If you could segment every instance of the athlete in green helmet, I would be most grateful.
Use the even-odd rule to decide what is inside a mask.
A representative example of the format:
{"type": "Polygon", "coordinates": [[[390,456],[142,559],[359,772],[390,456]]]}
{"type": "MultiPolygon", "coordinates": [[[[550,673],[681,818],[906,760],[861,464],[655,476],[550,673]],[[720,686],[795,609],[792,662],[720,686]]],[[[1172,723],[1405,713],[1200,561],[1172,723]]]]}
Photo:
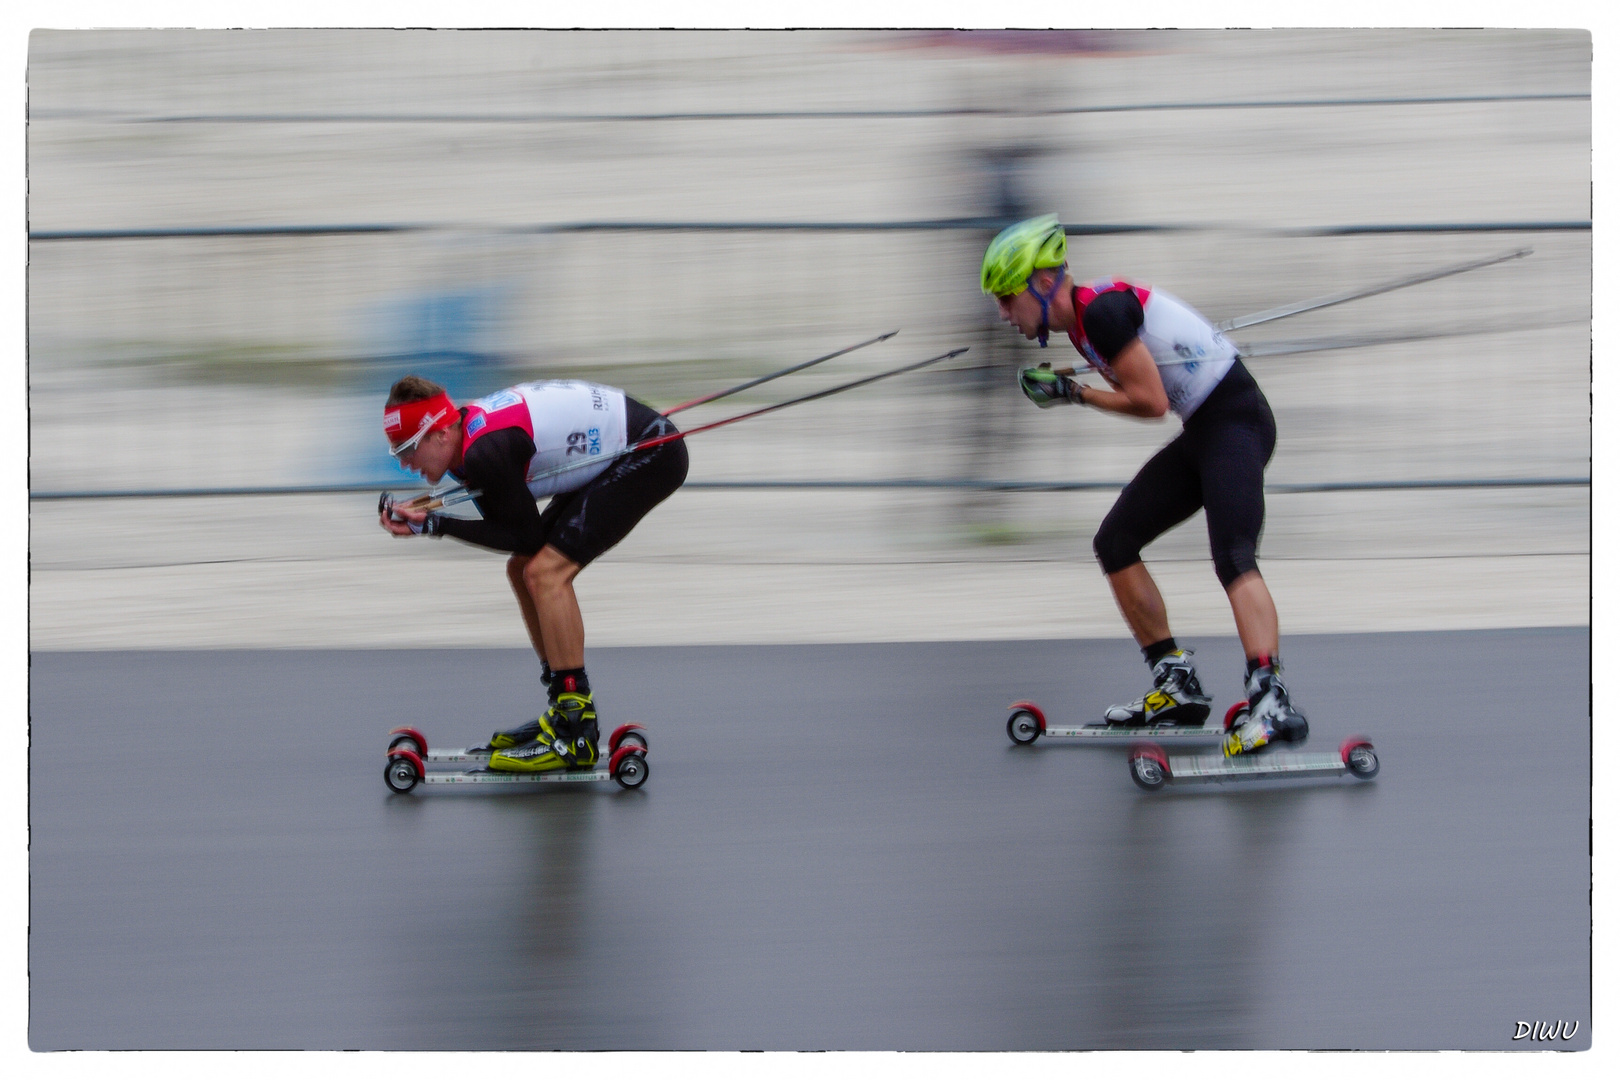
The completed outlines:
{"type": "Polygon", "coordinates": [[[1046,215],[1017,223],[1003,230],[992,242],[985,254],[981,269],[981,286],[984,292],[999,298],[1012,298],[1027,291],[1040,303],[1040,314],[1035,335],[1041,348],[1046,347],[1049,332],[1050,306],[1065,278],[1065,274],[1042,275],[1042,283],[1036,283],[1031,276],[1038,269],[1060,270],[1066,266],[1066,234],[1056,215],[1046,215]]]}
{"type": "Polygon", "coordinates": [[[1065,332],[1090,369],[1102,376],[1109,388],[1082,385],[1071,370],[1053,370],[1049,363],[1019,372],[1020,389],[1040,407],[1072,403],[1149,420],[1174,410],[1184,423],[1182,433],[1146,463],[1105,516],[1093,543],[1112,592],[1153,673],[1154,687],[1138,701],[1106,710],[1106,723],[1133,726],[1204,723],[1210,708],[1187,651],[1175,643],[1162,596],[1141,559],[1141,548],[1200,509],[1205,511],[1216,573],[1227,593],[1247,659],[1248,717],[1233,726],[1224,748],[1228,755],[1252,752],[1278,742],[1302,742],[1309,727],[1280,680],[1278,613],[1255,560],[1264,517],[1263,472],[1275,446],[1276,428],[1268,403],[1231,344],[1196,310],[1163,291],[1112,278],[1078,286],[1067,273],[1065,232],[1056,215],[1017,222],[1000,233],[985,252],[980,286],[996,298],[1002,319],[1044,347],[1050,330],[1065,332]]]}

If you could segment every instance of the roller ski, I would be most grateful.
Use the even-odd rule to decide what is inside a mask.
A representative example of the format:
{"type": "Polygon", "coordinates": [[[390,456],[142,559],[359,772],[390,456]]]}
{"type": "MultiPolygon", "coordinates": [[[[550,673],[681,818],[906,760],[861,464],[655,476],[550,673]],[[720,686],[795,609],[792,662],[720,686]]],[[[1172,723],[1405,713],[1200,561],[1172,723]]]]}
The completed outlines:
{"type": "Polygon", "coordinates": [[[1177,740],[1218,738],[1223,732],[1204,726],[1210,711],[1210,697],[1203,692],[1190,659],[1191,649],[1172,651],[1153,664],[1154,687],[1136,702],[1107,709],[1102,722],[1076,726],[1048,726],[1043,711],[1029,701],[1013,702],[1007,724],[1008,737],[1017,745],[1029,745],[1042,736],[1117,741],[1121,739],[1138,739],[1151,730],[1152,736],[1177,740]]]}
{"type": "MultiPolygon", "coordinates": [[[[390,751],[398,746],[417,751],[424,763],[487,763],[496,750],[504,748],[491,743],[467,748],[435,749],[425,752],[418,749],[419,731],[411,726],[391,729],[390,751]]],[[[639,724],[626,724],[619,727],[609,736],[610,754],[621,745],[637,745],[645,752],[649,745],[644,729],[639,724]]],[[[534,720],[521,727],[532,729],[535,725],[534,720]]],[[[515,746],[519,743],[505,743],[504,746],[515,746]]]]}
{"type": "Polygon", "coordinates": [[[402,794],[412,791],[418,784],[438,785],[584,783],[612,780],[625,789],[640,788],[649,775],[646,738],[637,725],[622,725],[609,736],[607,757],[584,767],[559,766],[543,771],[498,771],[488,765],[496,752],[488,747],[433,749],[419,730],[408,727],[393,729],[387,755],[384,780],[391,791],[402,794]],[[428,764],[458,764],[462,763],[483,766],[465,771],[429,770],[428,764]]]}
{"type": "Polygon", "coordinates": [[[1132,746],[1128,759],[1132,779],[1145,790],[1154,790],[1172,782],[1218,782],[1286,777],[1334,776],[1347,773],[1359,779],[1372,779],[1380,768],[1372,743],[1363,736],[1354,736],[1342,743],[1337,753],[1275,752],[1278,746],[1304,743],[1310,729],[1305,717],[1292,703],[1277,667],[1264,657],[1245,678],[1250,697],[1229,707],[1222,724],[1221,755],[1169,756],[1154,742],[1140,742],[1132,746]]]}
{"type": "Polygon", "coordinates": [[[1365,736],[1352,736],[1341,744],[1338,752],[1275,752],[1257,755],[1170,755],[1157,743],[1143,742],[1132,746],[1128,758],[1131,779],[1144,790],[1155,791],[1169,784],[1335,776],[1347,774],[1362,780],[1371,780],[1379,772],[1379,762],[1372,743],[1365,736]]]}
{"type": "Polygon", "coordinates": [[[648,742],[641,725],[623,724],[609,735],[607,764],[603,767],[598,751],[595,715],[585,695],[563,694],[542,717],[506,731],[496,732],[488,744],[469,748],[431,749],[419,729],[405,727],[392,730],[384,779],[391,791],[406,794],[418,784],[501,784],[593,782],[611,779],[627,790],[642,786],[649,773],[647,762],[648,742]],[[429,763],[471,763],[482,767],[461,771],[428,771],[429,763]]]}
{"type": "Polygon", "coordinates": [[[1069,726],[1050,724],[1040,706],[1030,701],[1018,701],[1009,705],[1010,712],[1006,724],[1007,734],[1015,745],[1029,746],[1041,737],[1070,738],[1100,742],[1127,742],[1148,737],[1179,742],[1203,741],[1212,742],[1225,737],[1223,730],[1211,725],[1175,724],[1149,727],[1140,725],[1134,726],[1104,722],[1069,726]]]}

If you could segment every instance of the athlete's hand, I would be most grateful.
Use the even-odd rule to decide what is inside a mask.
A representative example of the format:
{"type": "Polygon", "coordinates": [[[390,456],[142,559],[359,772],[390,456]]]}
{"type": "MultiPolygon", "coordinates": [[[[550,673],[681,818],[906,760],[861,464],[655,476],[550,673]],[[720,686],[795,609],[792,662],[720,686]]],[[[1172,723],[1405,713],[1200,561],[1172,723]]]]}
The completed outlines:
{"type": "Polygon", "coordinates": [[[430,511],[412,508],[385,498],[379,502],[379,522],[386,531],[395,536],[409,536],[419,534],[426,530],[430,511]]]}
{"type": "Polygon", "coordinates": [[[1019,385],[1024,395],[1042,409],[1061,403],[1075,403],[1078,399],[1078,385],[1073,379],[1053,371],[1049,363],[1043,363],[1037,367],[1022,369],[1019,373],[1019,385]]]}
{"type": "Polygon", "coordinates": [[[420,520],[413,521],[409,515],[413,512],[403,510],[379,511],[379,523],[388,532],[393,535],[402,537],[418,534],[421,530],[420,520]]]}

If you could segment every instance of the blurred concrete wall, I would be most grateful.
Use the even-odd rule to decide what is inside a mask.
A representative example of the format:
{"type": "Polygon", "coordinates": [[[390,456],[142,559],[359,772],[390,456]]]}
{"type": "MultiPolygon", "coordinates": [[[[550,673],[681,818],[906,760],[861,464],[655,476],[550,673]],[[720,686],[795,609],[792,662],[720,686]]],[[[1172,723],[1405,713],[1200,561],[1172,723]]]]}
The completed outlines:
{"type": "MultiPolygon", "coordinates": [[[[1250,360],[1279,417],[1272,483],[1583,477],[1589,472],[1590,231],[1556,226],[1590,219],[1590,38],[1582,32],[859,33],[41,32],[31,37],[29,83],[31,487],[37,492],[385,482],[391,472],[374,422],[382,391],[407,369],[436,375],[465,397],[523,378],[585,374],[663,406],[893,327],[901,337],[792,383],[801,391],[968,343],[976,370],[904,379],[694,440],[692,480],[987,479],[1123,481],[1175,427],[1028,409],[1006,375],[1036,351],[999,330],[976,286],[977,261],[997,214],[1053,210],[1077,230],[1070,259],[1079,277],[1119,273],[1166,288],[1218,318],[1525,245],[1533,257],[1233,335],[1258,349],[1394,337],[1411,340],[1250,360]],[[1142,224],[1175,229],[1099,236],[1094,230],[1142,224]]],[[[967,495],[948,490],[900,495],[687,492],[663,511],[662,549],[639,534],[591,573],[604,587],[637,557],[723,564],[733,543],[762,563],[793,562],[829,506],[871,505],[815,549],[837,566],[874,552],[912,567],[986,567],[985,596],[1018,588],[993,568],[1008,561],[1070,561],[1094,590],[1088,542],[1108,495],[967,495]],[[723,544],[712,541],[717,499],[730,500],[723,544]]],[[[1588,495],[1580,488],[1273,497],[1265,555],[1311,561],[1329,599],[1349,560],[1507,558],[1528,592],[1461,607],[1463,622],[1585,621],[1588,495]]],[[[215,614],[172,612],[131,584],[128,627],[94,608],[88,575],[119,572],[128,533],[99,527],[109,505],[34,503],[35,594],[63,601],[33,623],[35,646],[185,641],[217,625],[257,623],[224,599],[215,614]]],[[[263,511],[217,501],[117,507],[167,535],[165,559],[191,572],[241,541],[263,511]]],[[[995,627],[921,606],[914,621],[868,626],[880,637],[1114,631],[1111,604],[1090,595],[1035,622],[995,627]]],[[[284,546],[247,561],[265,581],[279,558],[398,558],[380,532],[336,540],[310,516],[365,514],[365,498],[300,506],[284,546]]],[[[691,640],[765,631],[795,637],[789,592],[751,616],[705,608],[691,640]]],[[[1197,518],[1153,550],[1196,567],[1199,596],[1211,588],[1197,518]]],[[[368,639],[354,601],[335,597],[338,640],[368,639]]],[[[438,549],[428,572],[454,574],[485,560],[438,549]]],[[[845,611],[873,602],[870,584],[847,591],[845,611]]],[[[468,639],[522,642],[507,626],[468,639]]],[[[267,639],[302,641],[296,620],[267,639]]]]}

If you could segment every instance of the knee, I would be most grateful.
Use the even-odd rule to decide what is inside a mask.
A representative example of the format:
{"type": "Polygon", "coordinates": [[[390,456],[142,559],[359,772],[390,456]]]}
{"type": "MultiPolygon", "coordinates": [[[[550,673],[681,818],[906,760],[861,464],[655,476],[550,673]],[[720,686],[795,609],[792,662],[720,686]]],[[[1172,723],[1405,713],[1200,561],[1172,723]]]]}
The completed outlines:
{"type": "Polygon", "coordinates": [[[1104,573],[1112,575],[1140,561],[1141,544],[1135,542],[1106,518],[1093,539],[1094,553],[1104,573]]]}
{"type": "Polygon", "coordinates": [[[1252,541],[1237,541],[1212,552],[1217,575],[1223,588],[1230,588],[1236,580],[1246,574],[1257,571],[1256,546],[1252,541]]]}
{"type": "Polygon", "coordinates": [[[523,580],[531,590],[541,593],[550,592],[567,584],[571,579],[576,568],[572,562],[549,548],[541,551],[529,559],[522,572],[523,580]]]}
{"type": "Polygon", "coordinates": [[[540,557],[536,556],[530,559],[522,571],[522,576],[525,583],[531,590],[545,591],[552,583],[552,578],[540,557]]]}

